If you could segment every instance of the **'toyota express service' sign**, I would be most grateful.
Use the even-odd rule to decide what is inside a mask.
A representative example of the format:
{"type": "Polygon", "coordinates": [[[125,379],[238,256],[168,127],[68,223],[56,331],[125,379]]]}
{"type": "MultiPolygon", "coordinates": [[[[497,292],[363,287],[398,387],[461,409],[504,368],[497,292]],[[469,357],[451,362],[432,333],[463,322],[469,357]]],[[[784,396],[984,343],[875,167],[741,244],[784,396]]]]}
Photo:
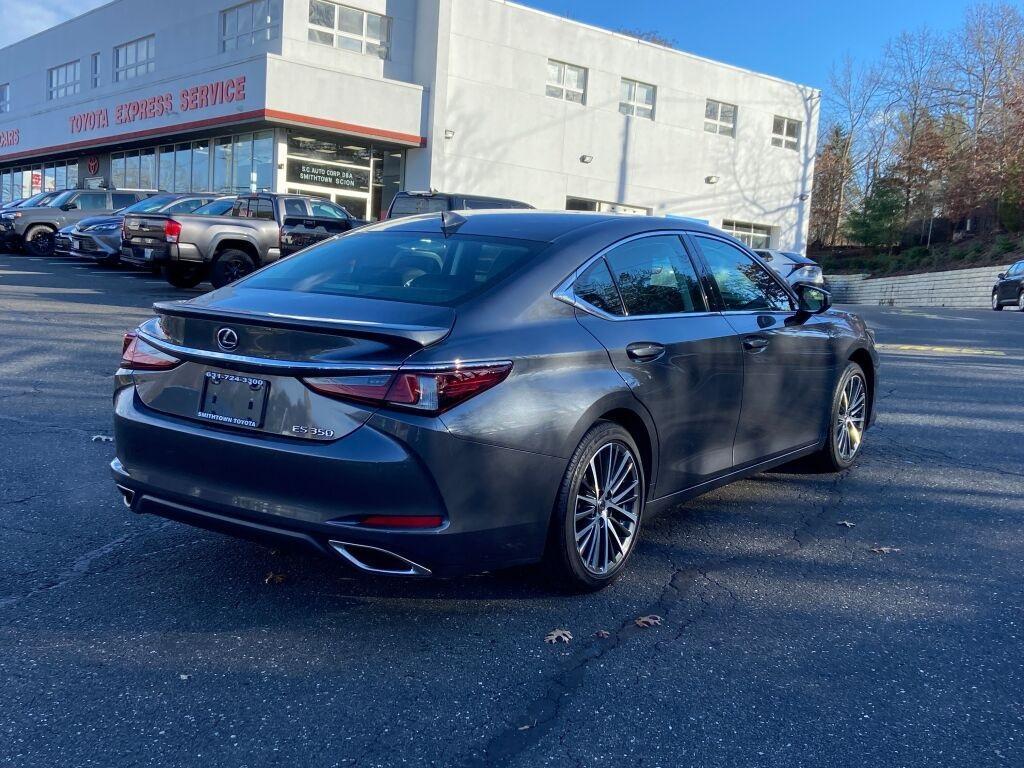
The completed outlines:
{"type": "MultiPolygon", "coordinates": [[[[177,104],[178,110],[183,113],[245,100],[246,79],[244,75],[179,90],[177,104]]],[[[168,92],[143,99],[130,101],[118,105],[113,109],[114,125],[124,125],[157,118],[174,112],[175,101],[173,93],[168,92]]],[[[69,124],[72,135],[110,127],[110,111],[106,107],[69,116],[69,124]]]]}

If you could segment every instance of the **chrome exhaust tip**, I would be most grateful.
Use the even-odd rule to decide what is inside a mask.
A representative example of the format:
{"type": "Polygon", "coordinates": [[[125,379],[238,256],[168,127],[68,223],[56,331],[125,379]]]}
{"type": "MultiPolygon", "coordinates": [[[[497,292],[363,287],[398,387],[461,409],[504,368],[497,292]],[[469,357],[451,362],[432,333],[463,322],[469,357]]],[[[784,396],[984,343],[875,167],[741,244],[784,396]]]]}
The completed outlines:
{"type": "Polygon", "coordinates": [[[133,504],[136,493],[134,490],[118,484],[119,485],[116,486],[121,493],[124,506],[133,511],[133,504]]]}
{"type": "Polygon", "coordinates": [[[373,546],[330,540],[329,545],[350,563],[362,571],[378,574],[424,578],[433,575],[429,569],[395,553],[373,546]]]}

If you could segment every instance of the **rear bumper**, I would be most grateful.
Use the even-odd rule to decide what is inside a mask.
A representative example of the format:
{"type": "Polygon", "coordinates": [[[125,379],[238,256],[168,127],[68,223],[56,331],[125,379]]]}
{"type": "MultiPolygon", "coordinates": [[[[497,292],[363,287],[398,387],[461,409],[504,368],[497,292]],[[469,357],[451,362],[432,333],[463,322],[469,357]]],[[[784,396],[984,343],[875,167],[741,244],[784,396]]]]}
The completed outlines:
{"type": "Polygon", "coordinates": [[[550,516],[565,460],[466,441],[452,436],[445,429],[377,416],[346,437],[327,443],[264,436],[198,423],[150,410],[137,399],[131,386],[118,392],[115,402],[116,460],[110,465],[117,485],[128,492],[133,511],[151,513],[200,527],[273,544],[290,544],[343,561],[332,542],[379,548],[420,565],[435,576],[450,576],[485,571],[538,560],[542,556],[550,516]],[[440,515],[446,520],[442,528],[416,531],[365,528],[353,522],[364,515],[440,515]]]}

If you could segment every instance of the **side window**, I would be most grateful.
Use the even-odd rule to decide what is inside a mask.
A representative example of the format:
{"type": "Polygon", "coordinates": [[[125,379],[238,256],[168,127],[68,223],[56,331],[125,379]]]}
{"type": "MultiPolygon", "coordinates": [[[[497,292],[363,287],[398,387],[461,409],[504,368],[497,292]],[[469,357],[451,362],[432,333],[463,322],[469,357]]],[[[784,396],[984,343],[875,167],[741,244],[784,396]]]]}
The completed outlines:
{"type": "Polygon", "coordinates": [[[230,215],[234,217],[249,217],[248,203],[248,199],[239,199],[234,204],[231,210],[230,215]]]}
{"type": "Polygon", "coordinates": [[[317,218],[344,219],[348,218],[345,211],[329,202],[321,201],[311,201],[312,215],[317,218]]]}
{"type": "Polygon", "coordinates": [[[309,215],[306,208],[306,204],[304,200],[297,198],[285,198],[285,213],[286,217],[306,217],[309,215]]]}
{"type": "MultiPolygon", "coordinates": [[[[78,195],[75,201],[75,208],[79,210],[103,210],[107,208],[107,198],[105,193],[83,193],[78,195]]],[[[128,203],[135,202],[134,197],[128,203]]]]}
{"type": "Polygon", "coordinates": [[[793,309],[788,293],[771,274],[741,250],[726,242],[701,236],[694,236],[701,250],[722,296],[726,310],[741,311],[789,311],[793,309]]]}
{"type": "Polygon", "coordinates": [[[163,211],[168,214],[183,213],[191,213],[203,204],[204,204],[204,201],[199,199],[186,199],[173,204],[163,211]]]}
{"type": "Polygon", "coordinates": [[[133,204],[139,201],[140,198],[135,194],[121,193],[112,193],[112,207],[116,210],[133,204]]]}
{"type": "Polygon", "coordinates": [[[275,219],[273,203],[270,199],[261,198],[254,201],[250,201],[250,216],[257,219],[273,221],[275,219]]]}
{"type": "Polygon", "coordinates": [[[611,315],[620,316],[624,314],[621,300],[614,282],[604,259],[598,259],[579,276],[574,283],[572,289],[575,296],[590,305],[611,315]]]}
{"type": "Polygon", "coordinates": [[[657,235],[631,241],[610,250],[605,257],[618,288],[627,314],[633,316],[702,312],[707,310],[697,275],[679,237],[672,235],[657,235]]]}

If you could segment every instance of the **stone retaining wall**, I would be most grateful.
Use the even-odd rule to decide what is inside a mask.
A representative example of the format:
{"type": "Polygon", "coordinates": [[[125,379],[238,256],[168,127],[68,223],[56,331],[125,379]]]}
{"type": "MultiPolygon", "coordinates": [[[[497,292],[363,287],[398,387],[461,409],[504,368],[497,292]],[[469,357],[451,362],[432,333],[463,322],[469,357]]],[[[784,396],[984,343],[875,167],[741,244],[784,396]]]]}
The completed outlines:
{"type": "Polygon", "coordinates": [[[932,306],[936,307],[985,308],[990,306],[992,289],[996,281],[998,273],[1006,271],[1010,265],[988,267],[892,277],[872,278],[866,275],[832,275],[826,277],[835,303],[861,304],[891,306],[932,306]]]}

